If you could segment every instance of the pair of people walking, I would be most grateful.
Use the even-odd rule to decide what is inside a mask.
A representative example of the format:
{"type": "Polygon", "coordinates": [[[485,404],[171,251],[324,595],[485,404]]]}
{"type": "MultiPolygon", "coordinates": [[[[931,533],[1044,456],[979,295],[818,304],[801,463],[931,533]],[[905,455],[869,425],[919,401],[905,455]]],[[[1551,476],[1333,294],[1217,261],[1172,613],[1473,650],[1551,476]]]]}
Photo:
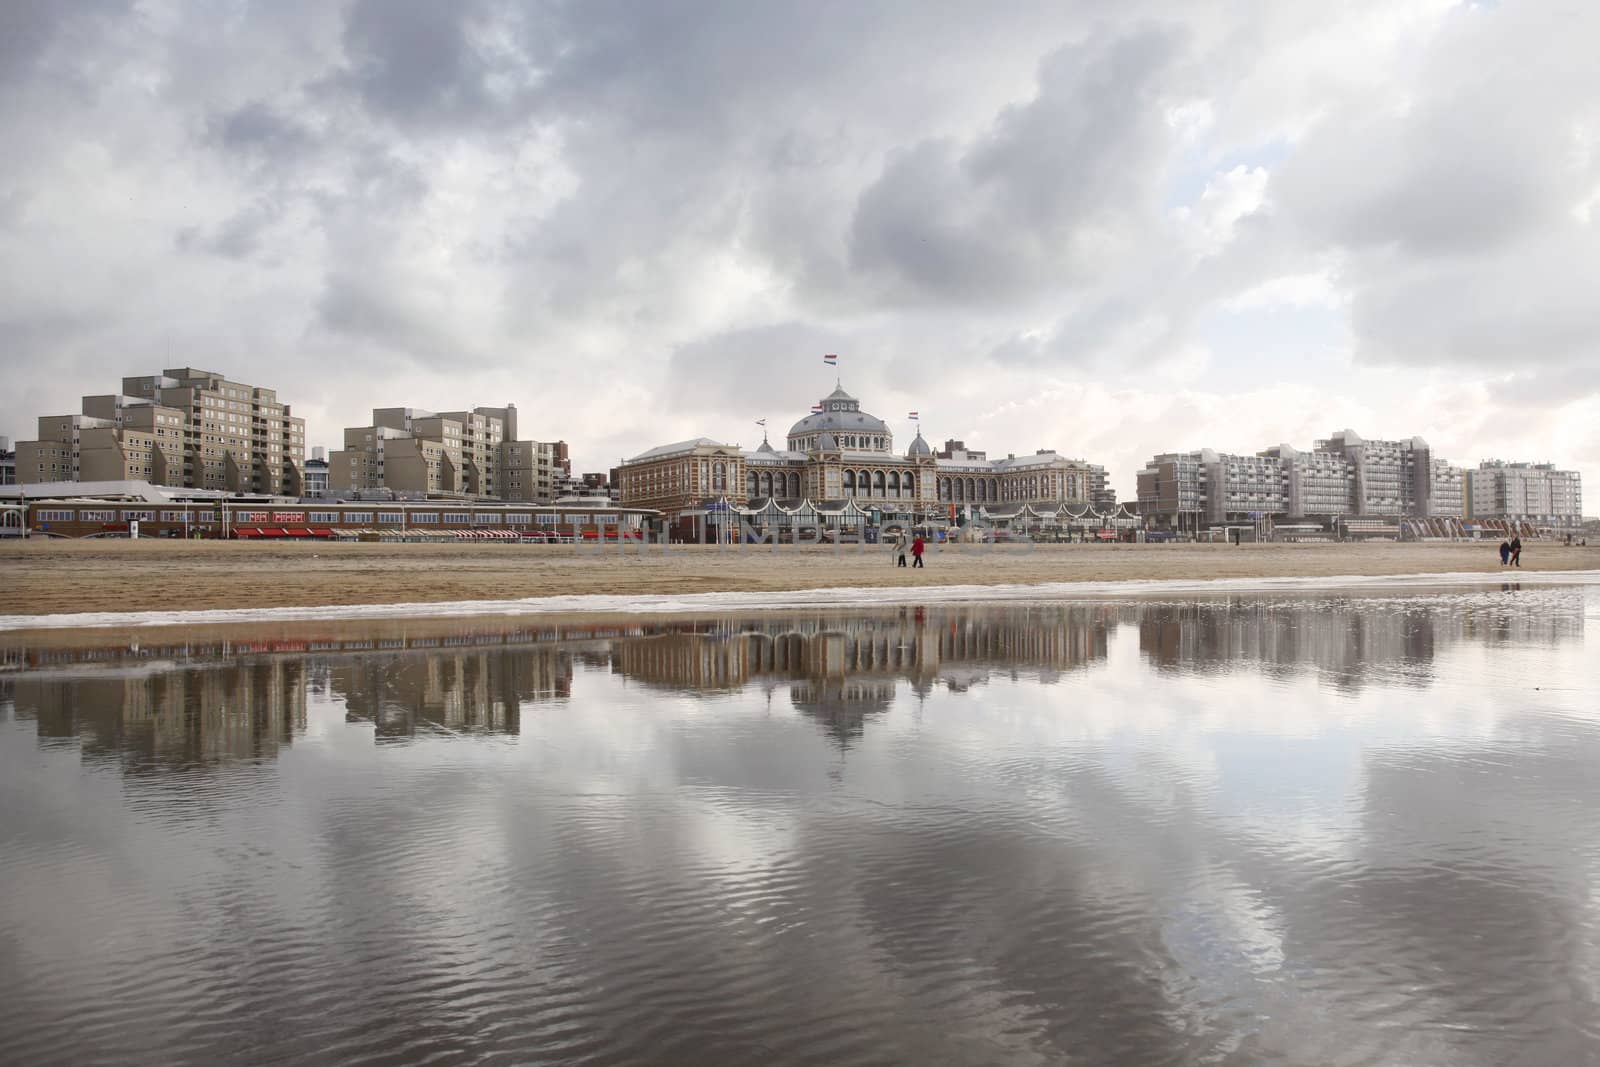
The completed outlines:
{"type": "Polygon", "coordinates": [[[1520,567],[1520,555],[1522,547],[1519,535],[1508,542],[1502,542],[1499,549],[1502,566],[1510,565],[1520,567]]]}
{"type": "MultiPolygon", "coordinates": [[[[907,567],[907,544],[905,536],[902,532],[897,531],[890,542],[892,551],[896,558],[898,567],[907,567]]],[[[910,542],[910,552],[914,559],[913,568],[924,568],[923,557],[926,544],[920,535],[910,542]]]]}

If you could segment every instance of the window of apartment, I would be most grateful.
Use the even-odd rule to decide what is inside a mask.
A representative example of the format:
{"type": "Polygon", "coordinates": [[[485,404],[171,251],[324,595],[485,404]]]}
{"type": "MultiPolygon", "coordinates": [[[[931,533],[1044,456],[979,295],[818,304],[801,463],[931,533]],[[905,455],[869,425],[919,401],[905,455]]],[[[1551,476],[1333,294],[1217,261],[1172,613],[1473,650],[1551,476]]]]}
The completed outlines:
{"type": "Polygon", "coordinates": [[[504,518],[506,523],[515,524],[521,524],[525,525],[532,522],[532,513],[507,513],[504,518]]]}
{"type": "Polygon", "coordinates": [[[154,522],[156,517],[156,512],[149,510],[123,510],[122,515],[123,521],[133,521],[154,522]]]}
{"type": "Polygon", "coordinates": [[[499,513],[474,513],[471,517],[473,524],[477,525],[482,524],[500,524],[503,520],[503,515],[499,513]]]}
{"type": "Polygon", "coordinates": [[[415,524],[438,524],[440,520],[439,513],[413,513],[410,517],[410,521],[415,524]]]}
{"type": "Polygon", "coordinates": [[[535,525],[548,526],[559,525],[560,519],[560,515],[553,513],[537,513],[534,517],[535,525]]]}
{"type": "Polygon", "coordinates": [[[74,512],[67,510],[41,510],[36,513],[36,518],[43,522],[69,522],[74,520],[74,512]]]}
{"type": "Polygon", "coordinates": [[[403,512],[393,511],[387,512],[379,512],[377,515],[377,522],[384,524],[403,524],[405,520],[405,516],[403,512]]]}
{"type": "Polygon", "coordinates": [[[79,521],[109,523],[116,521],[116,512],[112,510],[89,510],[79,512],[79,521]]]}
{"type": "Polygon", "coordinates": [[[369,523],[373,521],[373,512],[346,512],[344,516],[345,521],[351,523],[369,523]]]}

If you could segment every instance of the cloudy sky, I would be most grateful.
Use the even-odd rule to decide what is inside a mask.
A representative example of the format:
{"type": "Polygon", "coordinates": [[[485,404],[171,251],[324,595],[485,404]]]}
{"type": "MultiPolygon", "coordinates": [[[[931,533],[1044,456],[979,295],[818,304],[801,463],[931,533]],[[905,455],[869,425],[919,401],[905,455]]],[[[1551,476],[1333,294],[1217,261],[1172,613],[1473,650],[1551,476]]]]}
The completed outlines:
{"type": "Polygon", "coordinates": [[[999,454],[1049,447],[1106,464],[1120,494],[1154,451],[1301,444],[1347,426],[1372,437],[1423,436],[1452,460],[1549,459],[1600,475],[1600,5],[1581,0],[1349,0],[1336,4],[1258,0],[752,2],[325,0],[0,0],[0,434],[31,438],[37,415],[76,410],[79,394],[115,391],[121,376],[192,364],[275,388],[307,419],[310,442],[332,445],[373,406],[519,405],[526,436],[569,440],[578,469],[598,469],[652,445],[698,434],[754,445],[762,416],[781,432],[834,384],[821,354],[837,351],[844,384],[907,440],[912,409],[933,441],[955,436],[999,454]]]}

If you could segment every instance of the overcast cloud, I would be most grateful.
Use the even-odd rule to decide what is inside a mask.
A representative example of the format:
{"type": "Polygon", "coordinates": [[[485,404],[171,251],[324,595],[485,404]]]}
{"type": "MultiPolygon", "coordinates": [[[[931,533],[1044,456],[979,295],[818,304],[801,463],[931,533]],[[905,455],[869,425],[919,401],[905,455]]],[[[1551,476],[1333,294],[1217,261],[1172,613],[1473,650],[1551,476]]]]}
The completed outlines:
{"type": "Polygon", "coordinates": [[[656,443],[701,434],[754,445],[759,417],[781,432],[834,384],[820,355],[836,350],[844,384],[908,440],[907,410],[920,410],[925,433],[1002,453],[1049,447],[1106,464],[1121,495],[1150,453],[1207,446],[1244,452],[1353,427],[1367,436],[1422,436],[1461,465],[1489,457],[1550,460],[1600,475],[1600,4],[1569,2],[1085,0],[1081,2],[576,2],[0,0],[0,434],[32,438],[36,416],[77,410],[79,394],[114,391],[122,376],[193,364],[276,389],[308,420],[309,443],[333,446],[375,406],[519,405],[525,433],[570,441],[577,468],[601,469],[656,443]]]}

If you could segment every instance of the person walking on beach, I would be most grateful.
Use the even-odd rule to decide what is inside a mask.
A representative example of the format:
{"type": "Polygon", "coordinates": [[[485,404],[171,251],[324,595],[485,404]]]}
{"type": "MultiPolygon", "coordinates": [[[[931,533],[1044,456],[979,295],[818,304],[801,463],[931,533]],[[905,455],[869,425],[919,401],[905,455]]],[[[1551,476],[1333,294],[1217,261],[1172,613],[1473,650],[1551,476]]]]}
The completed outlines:
{"type": "Polygon", "coordinates": [[[1499,547],[1499,553],[1502,567],[1508,565],[1511,553],[1511,545],[1503,540],[1499,547]]]}
{"type": "Polygon", "coordinates": [[[925,548],[925,544],[922,537],[919,535],[914,538],[911,547],[911,552],[914,558],[913,568],[924,568],[923,555],[925,548]]]}
{"type": "Polygon", "coordinates": [[[1515,536],[1510,544],[1510,561],[1512,565],[1520,568],[1520,554],[1523,547],[1519,536],[1515,536]]]}
{"type": "Polygon", "coordinates": [[[903,531],[895,530],[890,536],[890,545],[891,555],[895,558],[897,567],[906,567],[906,541],[903,531]]]}

